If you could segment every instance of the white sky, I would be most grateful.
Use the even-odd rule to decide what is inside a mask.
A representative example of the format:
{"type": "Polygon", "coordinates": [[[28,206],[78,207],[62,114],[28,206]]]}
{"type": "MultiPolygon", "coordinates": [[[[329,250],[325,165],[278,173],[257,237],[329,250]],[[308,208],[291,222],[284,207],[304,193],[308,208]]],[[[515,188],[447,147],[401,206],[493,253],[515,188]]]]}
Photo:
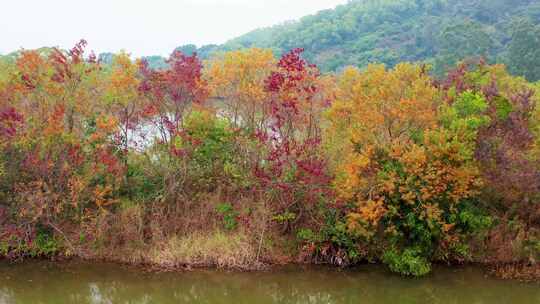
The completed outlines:
{"type": "Polygon", "coordinates": [[[0,6],[0,55],[23,48],[30,49],[45,46],[57,46],[70,49],[82,37],[89,42],[88,49],[97,52],[115,52],[124,49],[135,56],[148,55],[168,55],[176,46],[193,43],[199,46],[211,43],[219,44],[257,28],[276,24],[297,18],[347,2],[347,0],[86,0],[2,0],[0,6]]]}

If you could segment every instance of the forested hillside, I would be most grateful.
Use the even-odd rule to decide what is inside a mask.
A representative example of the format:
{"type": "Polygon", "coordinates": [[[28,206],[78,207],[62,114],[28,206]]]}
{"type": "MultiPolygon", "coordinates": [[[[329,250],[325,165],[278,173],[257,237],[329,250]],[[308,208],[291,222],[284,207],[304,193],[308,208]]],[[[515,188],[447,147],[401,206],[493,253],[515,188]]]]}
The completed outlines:
{"type": "MultiPolygon", "coordinates": [[[[295,47],[304,48],[306,57],[320,66],[323,71],[338,70],[348,65],[363,67],[371,63],[382,63],[391,66],[403,61],[425,61],[434,65],[436,73],[440,74],[446,68],[467,57],[483,56],[490,62],[506,63],[514,74],[525,75],[530,80],[540,80],[540,72],[535,63],[540,62],[540,38],[538,24],[540,20],[540,1],[536,0],[354,0],[346,4],[305,17],[297,21],[257,30],[229,41],[221,46],[211,45],[202,47],[198,51],[200,56],[204,58],[215,52],[244,48],[254,46],[273,49],[278,55],[295,47]]],[[[193,50],[192,44],[178,48],[180,50],[193,50]]]]}

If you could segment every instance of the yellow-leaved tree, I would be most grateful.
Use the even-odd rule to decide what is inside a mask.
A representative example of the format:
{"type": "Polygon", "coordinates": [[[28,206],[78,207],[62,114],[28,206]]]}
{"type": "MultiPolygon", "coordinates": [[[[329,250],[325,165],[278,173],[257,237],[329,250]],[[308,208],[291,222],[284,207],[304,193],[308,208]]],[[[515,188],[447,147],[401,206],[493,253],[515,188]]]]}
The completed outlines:
{"type": "Polygon", "coordinates": [[[347,217],[349,233],[367,242],[375,241],[375,250],[382,251],[382,259],[396,272],[413,275],[422,275],[430,271],[430,261],[435,256],[445,258],[454,253],[462,257],[467,255],[463,240],[466,233],[486,221],[483,217],[474,217],[474,223],[468,217],[472,212],[470,207],[481,181],[473,159],[473,152],[477,129],[488,119],[481,114],[486,107],[485,99],[472,93],[460,95],[450,107],[440,102],[439,91],[433,84],[423,67],[409,64],[401,64],[388,71],[383,66],[373,65],[362,71],[351,68],[344,71],[338,81],[337,99],[327,114],[329,124],[325,138],[336,175],[334,185],[339,198],[354,205],[347,217]]]}
{"type": "Polygon", "coordinates": [[[250,49],[227,52],[208,61],[204,71],[204,75],[208,82],[211,94],[211,98],[215,100],[215,106],[219,107],[223,115],[229,119],[234,125],[239,126],[246,127],[252,130],[265,124],[268,114],[268,105],[267,103],[268,95],[265,89],[265,81],[268,77],[273,69],[277,61],[271,50],[255,48],[250,49]]]}

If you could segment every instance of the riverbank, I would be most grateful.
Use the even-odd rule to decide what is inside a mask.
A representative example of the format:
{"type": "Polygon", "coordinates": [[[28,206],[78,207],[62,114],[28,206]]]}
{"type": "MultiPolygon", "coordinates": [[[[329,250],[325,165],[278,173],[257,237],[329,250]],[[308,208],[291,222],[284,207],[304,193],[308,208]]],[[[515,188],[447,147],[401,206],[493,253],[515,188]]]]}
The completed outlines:
{"type": "MultiPolygon", "coordinates": [[[[104,212],[91,216],[91,220],[77,224],[67,221],[48,226],[28,226],[27,231],[5,221],[1,235],[15,235],[19,238],[5,238],[0,243],[0,255],[12,260],[23,261],[37,257],[58,260],[80,259],[91,262],[110,262],[158,271],[169,271],[173,272],[196,269],[219,269],[249,272],[272,269],[285,265],[330,265],[340,269],[371,263],[386,264],[383,259],[384,243],[365,243],[347,234],[340,235],[339,231],[327,232],[328,226],[318,227],[308,222],[305,227],[309,227],[325,237],[319,240],[282,230],[282,225],[270,216],[270,210],[264,208],[264,204],[252,204],[253,208],[247,213],[234,213],[234,226],[227,226],[227,218],[216,208],[222,200],[218,197],[208,197],[195,202],[188,202],[173,212],[155,205],[150,209],[144,209],[139,205],[125,206],[115,212],[104,212]],[[362,253],[353,260],[354,252],[362,253]]],[[[534,251],[524,251],[526,235],[502,230],[509,225],[502,223],[467,242],[467,256],[445,256],[434,253],[428,262],[433,264],[460,265],[479,265],[489,270],[490,275],[501,278],[528,281],[540,281],[540,264],[534,262],[534,251]]],[[[239,210],[241,205],[251,205],[246,201],[238,201],[232,208],[239,210]]]]}
{"type": "MultiPolygon", "coordinates": [[[[200,235],[181,238],[176,237],[161,245],[148,245],[137,248],[131,247],[104,249],[93,252],[80,248],[78,254],[69,250],[60,251],[50,256],[44,256],[21,258],[14,260],[0,255],[0,262],[7,262],[17,265],[22,265],[48,261],[54,263],[85,263],[89,265],[106,263],[126,266],[134,270],[155,273],[165,272],[178,273],[200,270],[218,270],[238,272],[269,272],[286,267],[317,267],[321,266],[337,270],[359,269],[376,266],[384,268],[385,264],[375,261],[370,262],[364,261],[349,265],[336,265],[324,264],[308,260],[298,254],[294,255],[287,254],[280,250],[265,248],[260,251],[249,243],[245,237],[238,234],[229,235],[220,231],[212,236],[206,236],[200,235]]],[[[448,262],[434,261],[434,270],[447,267],[459,269],[465,267],[472,267],[483,270],[484,274],[491,277],[510,281],[514,280],[524,282],[540,282],[540,264],[535,264],[523,262],[499,263],[491,261],[448,262]]]]}

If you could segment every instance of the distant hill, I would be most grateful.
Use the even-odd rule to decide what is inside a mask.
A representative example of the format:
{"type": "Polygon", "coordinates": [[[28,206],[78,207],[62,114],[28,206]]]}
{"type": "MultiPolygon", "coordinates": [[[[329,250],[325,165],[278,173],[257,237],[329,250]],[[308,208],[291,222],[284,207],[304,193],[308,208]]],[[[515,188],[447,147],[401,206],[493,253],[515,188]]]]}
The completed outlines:
{"type": "MultiPolygon", "coordinates": [[[[441,73],[447,67],[466,57],[483,56],[490,62],[503,62],[509,64],[514,73],[525,75],[531,80],[540,80],[540,71],[526,71],[522,70],[540,62],[540,33],[538,25],[540,21],[540,0],[355,0],[334,9],[324,10],[296,21],[255,30],[218,46],[214,45],[205,46],[197,50],[202,57],[207,57],[218,52],[255,46],[272,49],[278,54],[296,47],[304,48],[306,57],[318,65],[325,71],[335,71],[347,65],[365,66],[370,63],[383,63],[390,66],[402,61],[422,61],[433,64],[436,73],[441,73]],[[529,62],[515,62],[526,60],[529,62]]],[[[192,46],[179,47],[192,50],[192,46]]]]}

